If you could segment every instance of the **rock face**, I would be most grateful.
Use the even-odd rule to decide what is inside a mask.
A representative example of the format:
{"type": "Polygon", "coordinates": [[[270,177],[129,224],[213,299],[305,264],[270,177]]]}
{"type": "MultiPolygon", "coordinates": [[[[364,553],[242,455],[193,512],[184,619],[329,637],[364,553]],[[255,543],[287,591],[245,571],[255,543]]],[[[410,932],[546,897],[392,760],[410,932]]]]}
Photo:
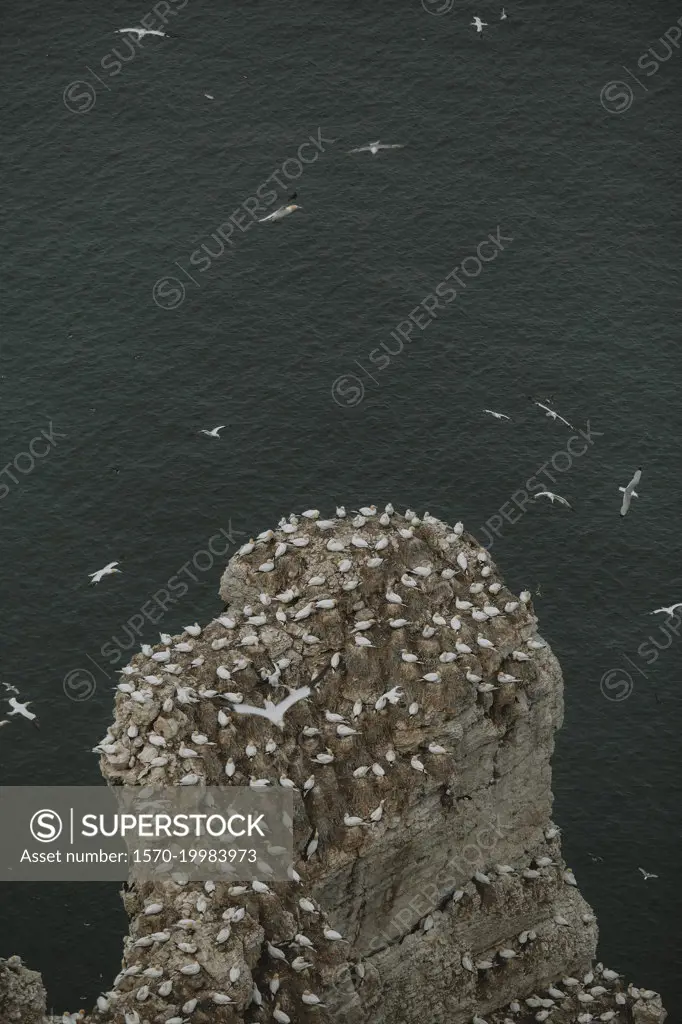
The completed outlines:
{"type": "Polygon", "coordinates": [[[44,1024],[46,1012],[46,995],[40,974],[25,967],[19,956],[13,956],[6,960],[0,959],[0,1024],[44,1024]]]}
{"type": "Polygon", "coordinates": [[[246,545],[230,562],[220,584],[226,612],[202,630],[197,624],[134,657],[117,696],[115,720],[101,746],[103,774],[111,784],[178,783],[191,774],[207,785],[248,785],[251,778],[295,788],[294,849],[298,858],[289,883],[270,882],[265,893],[246,883],[136,882],[123,897],[131,922],[120,974],[90,1021],[117,1024],[227,1024],[339,1022],[350,1024],[436,1024],[616,1021],[660,1024],[666,1017],[656,993],[634,989],[595,961],[597,924],[561,857],[559,829],[551,822],[550,756],[563,711],[561,669],[539,634],[529,594],[511,595],[486,552],[458,525],[453,529],[430,516],[398,515],[389,507],[324,521],[315,511],[290,518],[246,545]],[[312,692],[287,710],[281,729],[267,719],[236,712],[239,703],[261,706],[306,685],[312,692]]]}

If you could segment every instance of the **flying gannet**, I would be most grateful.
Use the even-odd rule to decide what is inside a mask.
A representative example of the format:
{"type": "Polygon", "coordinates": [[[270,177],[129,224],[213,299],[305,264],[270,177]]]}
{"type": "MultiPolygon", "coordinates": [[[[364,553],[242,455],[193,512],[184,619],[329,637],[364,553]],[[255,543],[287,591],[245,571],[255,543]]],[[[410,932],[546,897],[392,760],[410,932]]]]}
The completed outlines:
{"type": "Polygon", "coordinates": [[[258,220],[261,223],[278,221],[291,214],[302,207],[292,201],[298,196],[296,192],[289,198],[288,202],[280,207],[271,214],[258,220]]]}
{"type": "Polygon", "coordinates": [[[310,687],[303,687],[291,691],[285,699],[276,705],[266,699],[262,708],[241,703],[232,705],[232,711],[241,714],[255,715],[267,718],[281,729],[284,729],[284,716],[287,710],[299,701],[308,697],[311,692],[310,687]]]}
{"type": "Polygon", "coordinates": [[[133,34],[137,36],[138,41],[145,36],[148,35],[165,38],[167,34],[161,30],[147,29],[140,27],[129,27],[116,30],[118,34],[133,34]]]}
{"type": "Polygon", "coordinates": [[[566,499],[550,491],[541,491],[534,494],[534,498],[536,499],[543,496],[548,498],[553,503],[557,501],[572,510],[572,507],[566,499]]]}
{"type": "Polygon", "coordinates": [[[489,414],[498,419],[502,419],[509,420],[512,418],[507,415],[488,409],[483,409],[483,412],[489,414]]]}
{"type": "Polygon", "coordinates": [[[627,513],[630,507],[632,497],[638,497],[635,487],[637,486],[641,478],[641,468],[638,468],[630,482],[624,488],[620,486],[619,491],[623,492],[623,499],[620,511],[621,516],[625,516],[627,513]]]}
{"type": "Polygon", "coordinates": [[[644,868],[639,867],[638,869],[641,873],[645,881],[649,879],[656,879],[660,876],[647,872],[644,868]]]}
{"type": "Polygon", "coordinates": [[[470,24],[476,27],[477,33],[482,33],[483,29],[488,23],[483,22],[480,17],[474,16],[473,20],[470,24]]]}
{"type": "Polygon", "coordinates": [[[507,19],[507,15],[505,11],[505,8],[503,8],[500,15],[500,20],[505,20],[507,19]]]}
{"type": "Polygon", "coordinates": [[[121,573],[120,569],[116,568],[120,563],[116,561],[107,564],[105,567],[91,574],[88,574],[91,579],[91,583],[98,583],[104,576],[115,573],[121,573]]]}
{"type": "Polygon", "coordinates": [[[212,430],[201,429],[199,432],[206,435],[211,437],[220,438],[220,431],[225,428],[225,425],[221,425],[213,428],[212,430]]]}
{"type": "Polygon", "coordinates": [[[537,406],[545,411],[546,417],[563,423],[571,429],[574,429],[570,423],[547,405],[532,398],[529,399],[537,406]]]}
{"type": "Polygon", "coordinates": [[[30,700],[24,703],[19,702],[15,697],[12,697],[7,700],[12,710],[7,714],[10,716],[17,714],[19,714],[28,720],[32,720],[36,719],[36,715],[33,713],[27,710],[28,705],[32,703],[30,700]]]}
{"type": "Polygon", "coordinates": [[[675,609],[682,607],[682,602],[678,602],[668,607],[662,607],[654,610],[649,614],[665,613],[669,618],[674,616],[675,609]]]}
{"type": "Polygon", "coordinates": [[[400,144],[383,144],[376,140],[365,145],[348,151],[349,154],[368,152],[376,156],[380,150],[400,148],[404,148],[404,146],[400,144]]]}

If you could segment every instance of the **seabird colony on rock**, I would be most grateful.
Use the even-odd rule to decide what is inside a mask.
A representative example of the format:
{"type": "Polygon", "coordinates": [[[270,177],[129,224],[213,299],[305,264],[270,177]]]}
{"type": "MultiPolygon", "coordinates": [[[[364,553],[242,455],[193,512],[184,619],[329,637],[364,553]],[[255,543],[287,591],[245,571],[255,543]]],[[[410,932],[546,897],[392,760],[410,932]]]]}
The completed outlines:
{"type": "MultiPolygon", "coordinates": [[[[177,874],[165,882],[135,882],[123,896],[131,921],[121,971],[90,1019],[124,1024],[235,1024],[276,1021],[280,1024],[328,1021],[323,992],[348,965],[349,945],[309,892],[330,865],[351,864],[385,829],[396,825],[414,787],[430,792],[452,780],[456,754],[436,741],[440,723],[462,715],[503,716],[547,653],[536,633],[530,592],[514,597],[500,581],[486,551],[457,524],[453,529],[428,514],[397,514],[390,505],[381,513],[373,505],[348,515],[342,506],[330,520],[313,509],[289,517],[244,545],[229,564],[220,589],[228,607],[203,630],[196,623],[178,637],[163,635],[161,645],[144,647],[122,671],[114,722],[98,746],[104,777],[112,784],[277,785],[295,792],[294,852],[289,882],[190,882],[177,874]]],[[[496,865],[495,878],[516,877],[520,886],[539,884],[544,879],[576,885],[555,844],[530,852],[527,865],[496,865]]],[[[452,898],[450,912],[459,912],[464,894],[500,884],[481,870],[452,898]]],[[[522,955],[531,932],[489,956],[492,967],[522,955]]],[[[560,831],[552,825],[543,836],[550,845],[560,831]]],[[[431,930],[440,914],[431,913],[423,930],[431,930]]],[[[595,1008],[606,995],[590,995],[595,1008]]]]}

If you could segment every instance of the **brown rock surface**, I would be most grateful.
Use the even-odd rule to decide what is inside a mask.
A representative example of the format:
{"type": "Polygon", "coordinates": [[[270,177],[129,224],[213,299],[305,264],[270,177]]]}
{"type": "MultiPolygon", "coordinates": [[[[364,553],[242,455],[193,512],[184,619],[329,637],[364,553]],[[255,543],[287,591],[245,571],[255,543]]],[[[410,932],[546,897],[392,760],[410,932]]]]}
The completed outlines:
{"type": "Polygon", "coordinates": [[[295,783],[294,845],[299,882],[271,883],[267,894],[225,882],[138,882],[124,898],[131,922],[120,973],[94,1021],[124,1024],[250,1024],[343,1020],[353,1024],[457,1024],[480,1018],[488,1024],[604,1020],[658,1024],[666,1018],[657,995],[630,990],[594,962],[598,927],[561,856],[559,830],[553,825],[550,760],[563,711],[561,670],[556,659],[538,635],[530,594],[510,594],[486,552],[458,525],[453,529],[430,516],[398,515],[388,510],[325,521],[315,516],[291,517],[239,550],[220,581],[225,611],[219,618],[134,657],[120,693],[102,754],[102,772],[111,784],[175,783],[192,771],[207,785],[248,785],[250,777],[295,783]],[[237,700],[259,706],[309,684],[312,693],[287,711],[282,731],[267,719],[234,712],[237,700]],[[178,753],[199,731],[213,743],[190,760],[178,753]],[[162,904],[157,915],[143,913],[152,902],[162,904]],[[363,820],[361,825],[343,823],[346,814],[363,820]],[[310,991],[325,1005],[310,1005],[310,991]],[[344,941],[324,935],[331,927],[344,941]],[[149,743],[155,733],[166,746],[149,743]]]}

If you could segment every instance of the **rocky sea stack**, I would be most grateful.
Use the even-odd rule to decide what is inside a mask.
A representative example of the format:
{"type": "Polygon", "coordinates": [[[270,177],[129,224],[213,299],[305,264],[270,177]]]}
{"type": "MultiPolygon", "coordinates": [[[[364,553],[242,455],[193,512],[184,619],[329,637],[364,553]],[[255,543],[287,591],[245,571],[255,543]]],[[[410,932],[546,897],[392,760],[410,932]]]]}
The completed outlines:
{"type": "MultiPolygon", "coordinates": [[[[458,523],[453,529],[428,514],[398,514],[389,506],[382,513],[373,507],[325,521],[315,510],[291,517],[242,547],[222,576],[220,594],[227,607],[217,619],[136,655],[122,677],[113,723],[101,745],[103,775],[112,785],[150,783],[248,786],[251,779],[294,788],[294,868],[291,882],[270,882],[258,892],[247,882],[135,882],[122,897],[131,920],[120,972],[87,1021],[100,1024],[308,1024],[337,1021],[347,1024],[565,1024],[612,1021],[616,1024],[661,1024],[666,1016],[657,993],[635,988],[595,961],[597,923],[562,858],[559,829],[553,824],[550,759],[563,711],[560,665],[538,633],[530,593],[511,594],[486,551],[458,523]],[[261,706],[303,686],[312,691],[286,711],[282,730],[266,719],[233,711],[238,702],[261,706]]],[[[7,966],[0,963],[0,1008],[12,995],[3,989],[7,966]]]]}

